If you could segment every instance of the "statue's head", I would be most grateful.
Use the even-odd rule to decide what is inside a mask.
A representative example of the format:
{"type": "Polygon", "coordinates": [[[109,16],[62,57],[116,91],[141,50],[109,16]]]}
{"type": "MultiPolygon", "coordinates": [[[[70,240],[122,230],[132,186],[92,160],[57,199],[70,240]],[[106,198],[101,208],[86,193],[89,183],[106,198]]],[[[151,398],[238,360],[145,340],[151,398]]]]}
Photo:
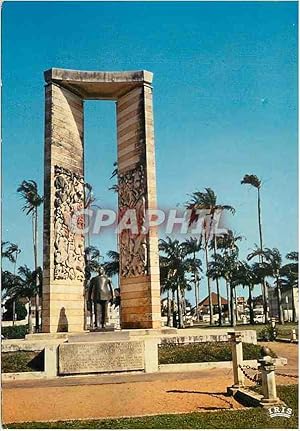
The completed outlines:
{"type": "Polygon", "coordinates": [[[101,276],[105,275],[105,271],[103,267],[101,266],[100,265],[98,272],[99,275],[101,276]]]}

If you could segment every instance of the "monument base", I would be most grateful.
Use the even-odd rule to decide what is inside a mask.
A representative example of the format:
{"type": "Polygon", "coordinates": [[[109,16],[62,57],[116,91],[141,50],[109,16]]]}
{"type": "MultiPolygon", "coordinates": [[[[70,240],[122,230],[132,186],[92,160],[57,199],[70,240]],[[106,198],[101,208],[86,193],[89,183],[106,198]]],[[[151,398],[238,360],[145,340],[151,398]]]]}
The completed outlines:
{"type": "Polygon", "coordinates": [[[107,326],[109,327],[101,328],[93,328],[89,329],[89,332],[94,333],[100,332],[103,333],[109,332],[113,332],[115,331],[115,327],[113,326],[107,326]]]}
{"type": "MultiPolygon", "coordinates": [[[[190,328],[180,329],[165,326],[158,329],[116,329],[113,331],[96,331],[92,332],[87,330],[82,332],[48,333],[27,334],[24,339],[32,342],[39,341],[55,340],[76,341],[92,341],[110,339],[117,339],[136,339],[136,337],[147,338],[151,337],[158,338],[163,342],[170,343],[182,343],[205,342],[215,342],[228,341],[228,328],[200,328],[194,327],[190,328]]],[[[245,343],[257,344],[256,330],[245,330],[241,332],[245,343]]]]}
{"type": "MultiPolygon", "coordinates": [[[[160,344],[173,344],[227,341],[228,337],[226,330],[216,328],[210,329],[191,328],[181,329],[163,327],[158,330],[152,329],[112,330],[100,330],[92,332],[40,333],[26,335],[25,340],[5,340],[2,347],[7,351],[45,351],[45,372],[47,376],[99,373],[142,372],[158,372],[158,348],[160,344]]],[[[243,331],[245,342],[256,343],[256,331],[247,330],[243,331]]]]}

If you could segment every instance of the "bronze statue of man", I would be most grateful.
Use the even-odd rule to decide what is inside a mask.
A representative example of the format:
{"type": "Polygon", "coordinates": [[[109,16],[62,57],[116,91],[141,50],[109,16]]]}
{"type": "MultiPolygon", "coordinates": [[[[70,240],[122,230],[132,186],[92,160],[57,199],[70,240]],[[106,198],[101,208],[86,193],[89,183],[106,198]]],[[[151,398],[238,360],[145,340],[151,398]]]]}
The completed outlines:
{"type": "MultiPolygon", "coordinates": [[[[107,314],[108,302],[113,300],[114,295],[113,292],[113,287],[110,279],[105,273],[103,267],[99,267],[98,275],[92,278],[89,285],[88,300],[90,304],[93,303],[94,315],[94,328],[105,328],[106,318],[107,320],[107,314]]],[[[91,312],[93,307],[90,307],[91,312]]]]}

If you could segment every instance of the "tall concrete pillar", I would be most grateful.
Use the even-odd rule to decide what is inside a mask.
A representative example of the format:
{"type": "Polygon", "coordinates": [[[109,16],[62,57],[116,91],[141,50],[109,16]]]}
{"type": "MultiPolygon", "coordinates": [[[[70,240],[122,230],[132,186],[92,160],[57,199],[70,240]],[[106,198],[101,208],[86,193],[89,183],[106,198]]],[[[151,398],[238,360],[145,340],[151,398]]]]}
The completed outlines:
{"type": "MultiPolygon", "coordinates": [[[[147,210],[156,209],[156,186],[154,140],[152,98],[152,89],[149,83],[134,89],[118,99],[117,104],[118,163],[119,183],[119,213],[121,218],[127,209],[135,209],[137,218],[138,230],[145,219],[147,210]]],[[[119,239],[120,251],[121,318],[121,328],[161,328],[159,266],[157,231],[153,226],[147,233],[140,232],[136,234],[132,232],[124,230],[120,233],[119,239]]]]}
{"type": "MultiPolygon", "coordinates": [[[[74,214],[84,206],[83,100],[113,100],[117,102],[118,181],[119,189],[118,199],[120,218],[128,209],[136,211],[139,226],[143,224],[147,209],[156,209],[156,189],[152,97],[152,74],[146,71],[128,72],[94,72],[51,69],[45,72],[46,88],[45,144],[44,219],[44,269],[42,327],[43,332],[82,331],[84,327],[84,239],[83,234],[70,228],[70,220],[74,214]]],[[[160,319],[160,292],[157,230],[151,227],[148,232],[143,231],[133,234],[126,230],[119,233],[121,299],[121,328],[159,328],[161,324],[160,319]]],[[[82,219],[78,219],[78,224],[83,226],[82,219]]]]}
{"type": "Polygon", "coordinates": [[[83,331],[83,315],[84,245],[84,236],[70,230],[70,218],[73,213],[83,207],[84,198],[83,177],[83,102],[81,98],[69,90],[51,82],[45,86],[46,104],[45,141],[44,218],[44,270],[42,316],[42,332],[83,331]]]}

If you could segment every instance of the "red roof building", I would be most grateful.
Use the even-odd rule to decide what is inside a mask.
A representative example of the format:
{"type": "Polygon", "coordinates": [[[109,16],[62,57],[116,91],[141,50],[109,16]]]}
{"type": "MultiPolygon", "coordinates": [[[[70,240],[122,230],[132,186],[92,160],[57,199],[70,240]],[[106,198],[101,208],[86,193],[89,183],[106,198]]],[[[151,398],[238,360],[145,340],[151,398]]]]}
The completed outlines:
{"type": "MultiPolygon", "coordinates": [[[[209,306],[209,296],[208,296],[205,298],[200,302],[199,302],[198,306],[200,309],[209,306]]],[[[214,292],[212,292],[211,295],[211,299],[212,305],[218,306],[218,295],[214,292]]],[[[228,305],[228,303],[227,299],[226,299],[221,296],[221,305],[228,305]]]]}

